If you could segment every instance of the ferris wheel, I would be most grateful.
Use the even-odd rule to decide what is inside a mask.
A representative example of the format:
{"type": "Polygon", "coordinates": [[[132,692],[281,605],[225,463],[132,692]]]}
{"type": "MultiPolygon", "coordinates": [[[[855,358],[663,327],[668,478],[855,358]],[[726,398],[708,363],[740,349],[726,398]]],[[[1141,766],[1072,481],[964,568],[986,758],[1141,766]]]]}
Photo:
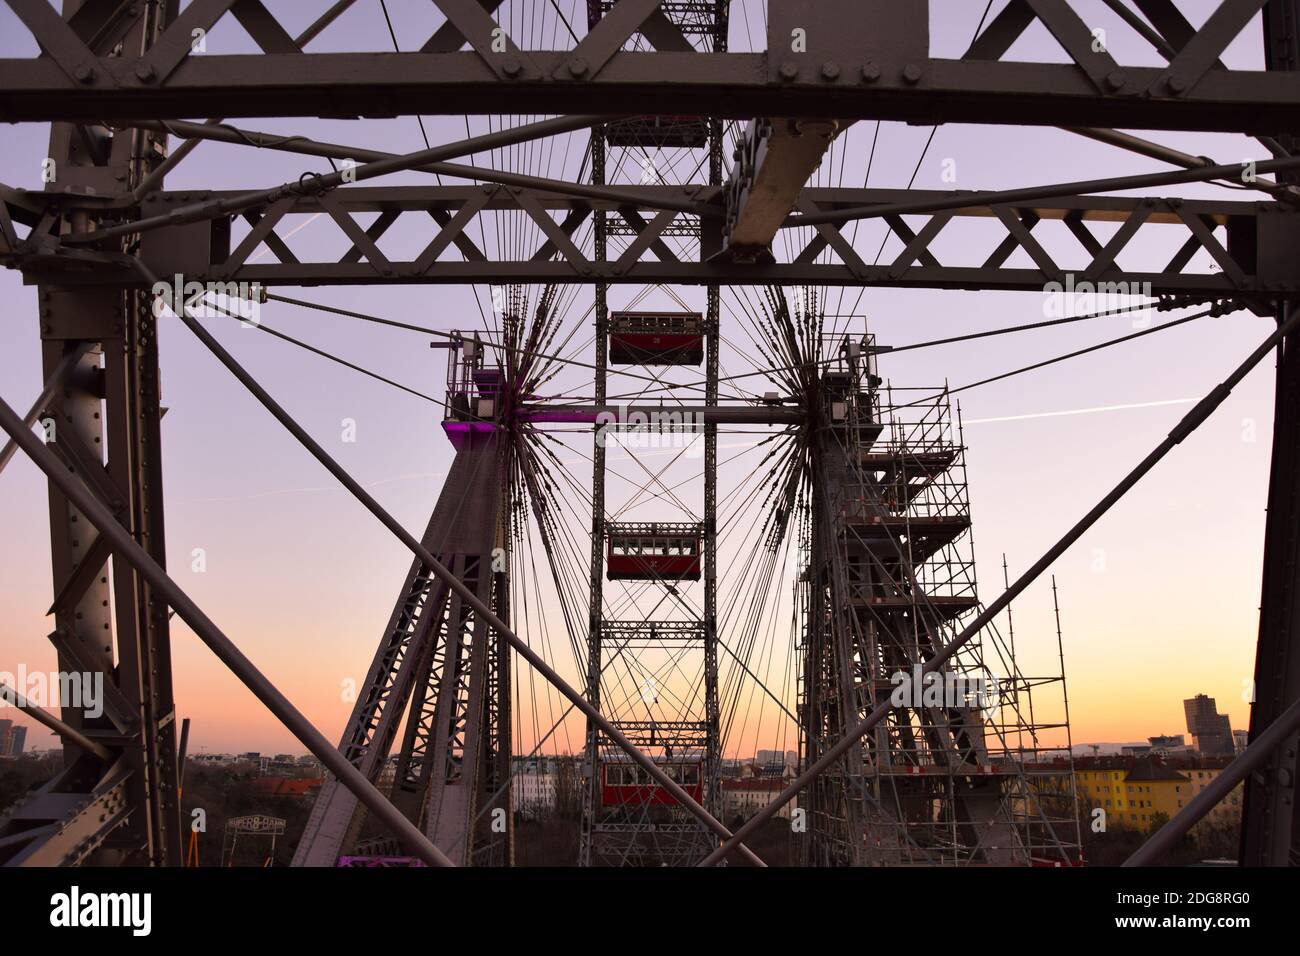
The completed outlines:
{"type": "MultiPolygon", "coordinates": [[[[926,663],[977,607],[961,434],[945,389],[892,389],[877,373],[878,349],[851,291],[812,287],[751,289],[593,284],[589,303],[573,286],[495,285],[481,294],[482,328],[444,334],[432,343],[446,358],[442,430],[456,454],[422,543],[555,668],[572,675],[603,725],[515,669],[504,641],[418,559],[411,565],[340,747],[369,776],[395,751],[394,802],[459,863],[500,864],[513,860],[512,758],[565,753],[575,764],[581,865],[690,865],[714,850],[718,837],[689,805],[726,817],[724,791],[741,771],[764,778],[771,793],[895,689],[897,675],[926,663]],[[773,766],[738,767],[758,751],[783,755],[773,766]]],[[[994,696],[901,707],[874,735],[785,809],[794,857],[810,864],[1077,861],[1078,833],[1069,771],[1036,759],[1043,742],[1028,705],[1031,686],[1003,653],[1013,672],[994,696]]],[[[829,155],[814,184],[842,181],[845,146],[832,123],[797,131],[690,116],[622,118],[593,127],[587,142],[539,157],[528,145],[490,153],[492,169],[545,167],[548,174],[586,176],[595,187],[678,185],[706,175],[715,187],[745,188],[742,154],[775,140],[819,139],[829,155]]],[[[594,262],[617,262],[649,250],[667,263],[701,257],[701,220],[665,213],[652,225],[629,205],[596,206],[583,218],[502,212],[478,241],[504,248],[590,249],[594,262]]],[[[349,790],[331,780],[316,805],[295,862],[327,866],[361,835],[363,815],[349,790]]],[[[699,49],[726,49],[727,4],[671,3],[665,11],[699,49]]],[[[984,687],[994,682],[976,641],[950,669],[984,687]]],[[[612,5],[592,3],[590,28],[612,5]]]]}

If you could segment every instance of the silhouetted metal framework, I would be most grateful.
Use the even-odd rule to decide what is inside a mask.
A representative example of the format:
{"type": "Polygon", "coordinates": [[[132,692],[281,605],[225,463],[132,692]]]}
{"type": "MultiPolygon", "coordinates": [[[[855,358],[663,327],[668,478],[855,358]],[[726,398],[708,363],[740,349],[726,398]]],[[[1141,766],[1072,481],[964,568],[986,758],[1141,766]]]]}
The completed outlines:
{"type": "Polygon", "coordinates": [[[766,52],[707,52],[695,50],[662,12],[660,0],[624,0],[570,50],[523,50],[490,17],[497,0],[433,0],[447,21],[413,53],[308,53],[304,49],[342,10],[333,9],[295,39],[257,0],[207,0],[189,5],[150,48],[112,57],[113,38],[132,14],[107,3],[84,3],[81,15],[64,24],[39,0],[11,0],[11,6],[48,54],[37,59],[0,60],[0,121],[39,121],[216,116],[384,116],[420,113],[497,113],[505,101],[517,113],[597,112],[621,100],[641,113],[749,118],[767,116],[1054,125],[1062,123],[1144,129],[1195,129],[1277,134],[1291,125],[1300,91],[1291,76],[1224,69],[1218,57],[1263,6],[1266,0],[1225,1],[1202,27],[1193,29],[1172,0],[1137,0],[1151,21],[1166,67],[1126,66],[1096,48],[1091,32],[1067,0],[1015,0],[990,22],[962,58],[949,60],[929,56],[929,3],[900,4],[889,0],[769,0],[766,52]],[[209,30],[224,17],[234,17],[260,47],[261,54],[223,55],[193,52],[193,30],[209,30]],[[1010,47],[1037,20],[1046,26],[1071,62],[1022,62],[1003,60],[1010,47]],[[654,52],[621,49],[632,34],[642,34],[654,52]],[[791,30],[804,28],[810,41],[805,53],[792,49],[791,30]]]}
{"type": "MultiPolygon", "coordinates": [[[[509,787],[510,686],[507,647],[501,635],[417,558],[410,568],[346,726],[338,749],[376,785],[391,760],[396,762],[389,793],[392,803],[425,831],[430,840],[458,864],[503,865],[512,861],[513,822],[509,787]]],[[[508,620],[508,476],[512,465],[509,448],[491,432],[462,438],[422,543],[503,620],[508,620]]],[[[331,866],[354,850],[365,816],[355,794],[331,776],[318,795],[294,858],[295,865],[331,866]]]]}
{"type": "Polygon", "coordinates": [[[959,622],[979,608],[960,415],[955,416],[947,389],[901,392],[881,387],[873,337],[822,334],[817,341],[819,373],[810,412],[820,422],[808,444],[810,498],[802,523],[800,598],[805,603],[800,708],[802,766],[813,764],[855,723],[882,705],[889,714],[798,797],[808,827],[800,845],[805,865],[932,865],[1072,866],[1082,859],[1072,755],[1051,760],[1042,742],[1045,732],[1068,730],[1063,675],[1027,678],[1019,669],[1014,650],[994,628],[974,637],[924,684],[913,675],[956,636],[959,622]],[[986,658],[1008,673],[997,679],[986,658]],[[1061,695],[1044,710],[1048,694],[1061,695]]]}
{"type": "MultiPolygon", "coordinates": [[[[521,50],[491,17],[500,0],[433,0],[446,20],[415,53],[304,52],[352,4],[342,0],[295,37],[257,0],[134,3],[68,0],[61,16],[47,0],[7,0],[41,55],[0,61],[0,120],[52,122],[50,156],[61,170],[57,189],[29,192],[0,185],[0,260],[38,286],[45,388],[26,420],[0,402],[0,424],[19,447],[50,477],[54,643],[62,669],[103,673],[108,694],[102,719],[63,708],[64,770],[0,822],[0,859],[11,864],[126,862],[177,865],[182,854],[167,614],[172,608],[416,858],[436,866],[454,862],[305,719],[165,573],[155,318],[146,291],[159,277],[292,284],[437,282],[596,283],[679,283],[718,284],[860,284],[931,288],[1043,289],[1046,282],[1143,283],[1178,303],[1225,300],[1278,316],[1279,328],[1058,544],[925,666],[936,670],[1161,458],[1207,417],[1248,370],[1276,351],[1279,386],[1251,747],[1133,859],[1150,863],[1229,789],[1250,774],[1243,823],[1243,861],[1276,864],[1297,861],[1296,764],[1300,741],[1300,623],[1295,616],[1300,371],[1290,335],[1300,322],[1295,175],[1300,102],[1298,0],[1226,0],[1197,28],[1168,0],[1111,4],[1167,63],[1156,67],[1123,65],[1099,47],[1069,0],[1010,0],[957,60],[930,56],[928,3],[884,0],[769,0],[766,51],[697,50],[668,13],[672,0],[619,0],[569,50],[521,50]],[[564,131],[624,121],[628,114],[754,120],[733,176],[681,187],[559,183],[521,174],[476,170],[470,187],[352,187],[337,173],[244,193],[166,193],[162,181],[201,136],[359,161],[356,182],[411,168],[436,172],[457,156],[564,131]],[[978,194],[799,189],[798,166],[816,162],[786,142],[792,116],[827,141],[854,119],[1055,125],[1187,168],[1175,173],[978,194]],[[404,156],[178,119],[196,116],[374,116],[435,111],[496,113],[506,102],[513,113],[574,114],[404,156]],[[1109,127],[1245,132],[1258,137],[1276,158],[1257,166],[1270,201],[1237,203],[1096,197],[1094,193],[1236,177],[1241,172],[1112,131],[1109,127]],[[528,257],[502,262],[474,243],[467,224],[492,208],[522,209],[547,237],[528,257]],[[341,262],[300,262],[274,230],[286,214],[322,211],[351,240],[341,262]],[[883,218],[905,248],[892,262],[871,266],[857,256],[839,227],[860,218],[883,218]],[[990,230],[987,252],[966,263],[942,262],[933,241],[949,220],[977,216],[990,230]],[[400,215],[429,218],[429,245],[411,262],[388,261],[375,241],[400,215]],[[1219,58],[1262,9],[1267,70],[1229,70],[1219,58]],[[263,52],[237,56],[196,52],[194,36],[233,17],[263,52]],[[579,224],[618,218],[630,240],[617,260],[575,242],[579,224]],[[1046,27],[1068,62],[1010,62],[1006,52],[1036,22],[1046,27]],[[1140,233],[1176,229],[1183,245],[1171,260],[1135,265],[1140,233]],[[1033,232],[1056,219],[1067,226],[1080,248],[1069,263],[1047,253],[1033,232]],[[767,232],[813,225],[805,245],[779,260],[767,232]],[[661,239],[698,228],[699,261],[681,261],[661,239]],[[253,224],[247,239],[230,246],[236,216],[253,224]],[[263,243],[279,261],[252,265],[248,255],[263,243]],[[1089,226],[1102,220],[1122,224],[1105,242],[1089,226]],[[47,444],[28,430],[41,418],[55,425],[47,444]],[[1219,268],[1189,273],[1202,250],[1219,268]],[[165,131],[189,140],[167,157],[165,131]],[[793,30],[806,31],[807,51],[791,46],[793,30]],[[1023,250],[1033,267],[1007,266],[1023,250]],[[366,229],[353,216],[379,211],[366,229]],[[624,49],[635,36],[653,49],[624,49]]],[[[879,707],[851,726],[766,809],[732,834],[592,706],[585,689],[571,688],[512,631],[487,593],[400,526],[187,314],[180,319],[314,456],[398,538],[454,598],[543,676],[721,843],[703,862],[719,862],[887,716],[879,707]]]]}
{"type": "MultiPolygon", "coordinates": [[[[838,223],[819,223],[816,235],[800,237],[788,261],[736,262],[722,257],[721,219],[669,209],[632,220],[635,240],[619,258],[606,262],[572,242],[573,232],[592,217],[620,211],[617,204],[492,186],[357,187],[322,196],[290,196],[248,209],[242,216],[257,226],[232,248],[232,215],[181,225],[162,225],[142,233],[141,258],[159,276],[179,274],[196,281],[302,285],[597,282],[608,284],[878,285],[907,288],[1041,290],[1048,282],[1105,283],[1162,294],[1268,300],[1295,290],[1284,249],[1300,241],[1300,213],[1274,203],[1062,195],[1047,201],[972,204],[968,193],[812,187],[801,192],[801,206],[810,212],[873,206],[905,246],[892,260],[874,266],[859,258],[838,223]],[[547,235],[546,241],[516,260],[495,258],[472,239],[479,215],[523,210],[547,235]],[[342,260],[304,261],[286,247],[277,231],[286,216],[324,214],[350,243],[342,260]],[[390,259],[375,244],[394,222],[434,220],[428,246],[409,262],[390,259]],[[660,241],[670,223],[683,219],[702,233],[700,260],[686,261],[660,241]],[[979,231],[961,252],[931,248],[949,222],[973,219],[979,231]],[[1139,253],[1142,265],[1119,266],[1116,258],[1143,246],[1133,240],[1153,234],[1158,241],[1176,240],[1175,254],[1158,259],[1139,253]],[[1049,253],[1032,232],[1037,224],[1060,222],[1068,229],[1076,247],[1049,253]],[[902,217],[921,202],[947,205],[917,228],[902,217]],[[262,242],[271,247],[278,261],[247,261],[262,242]],[[1122,229],[1103,242],[1094,224],[1118,222],[1122,229]],[[355,218],[378,212],[376,224],[363,231],[355,218]],[[1033,265],[1007,264],[1019,251],[1030,255],[1033,265]],[[1206,252],[1216,269],[1201,265],[1206,252]],[[833,261],[817,261],[829,249],[833,261]]],[[[83,274],[71,271],[66,250],[53,254],[39,232],[17,256],[32,281],[134,286],[139,280],[130,263],[97,260],[92,237],[74,248],[103,267],[83,274]]],[[[644,210],[669,202],[703,209],[722,194],[717,187],[620,186],[644,210]]],[[[236,193],[182,193],[156,196],[141,207],[146,217],[236,198],[236,193]]],[[[11,219],[38,228],[53,228],[34,195],[5,197],[11,219]]]]}
{"type": "MultiPolygon", "coordinates": [[[[678,770],[684,755],[691,759],[701,804],[719,818],[721,750],[717,658],[717,423],[709,420],[704,425],[704,503],[702,528],[677,528],[691,537],[694,555],[684,561],[693,566],[691,572],[638,562],[637,574],[675,596],[686,580],[703,580],[703,613],[675,644],[699,654],[703,685],[697,699],[662,714],[656,694],[642,690],[644,714],[621,715],[613,723],[668,770],[678,770]]],[[[679,806],[645,797],[656,788],[615,791],[603,785],[608,769],[624,759],[589,721],[583,759],[584,779],[578,865],[685,865],[699,859],[717,842],[679,806]],[[634,793],[642,798],[606,806],[605,793],[634,793]]],[[[627,244],[614,266],[650,251],[660,258],[677,258],[663,241],[678,221],[677,215],[662,211],[647,221],[636,206],[568,210],[558,233],[541,196],[530,214],[549,236],[548,246],[534,257],[549,258],[554,250],[572,250],[580,259],[565,258],[587,272],[608,262],[613,235],[627,244]],[[594,216],[594,263],[588,262],[568,239],[588,215],[594,216]]],[[[721,121],[696,114],[664,118],[633,116],[595,128],[591,138],[592,183],[605,187],[612,153],[672,149],[704,149],[710,186],[721,183],[723,132],[721,121]]],[[[587,693],[592,705],[613,712],[617,702],[602,701],[601,683],[607,644],[617,653],[629,653],[629,644],[612,642],[626,623],[606,620],[603,578],[615,576],[604,542],[614,543],[619,527],[606,521],[606,446],[597,440],[593,471],[587,693]]],[[[692,56],[726,51],[729,4],[723,0],[680,0],[659,5],[651,19],[642,18],[643,36],[657,46],[669,37],[692,56]]],[[[718,403],[719,297],[717,285],[708,286],[705,315],[679,316],[678,325],[697,328],[704,349],[706,411],[718,403]]],[[[609,346],[616,330],[608,305],[609,282],[595,284],[597,355],[595,375],[597,403],[606,401],[610,363],[622,360],[609,346]]],[[[588,22],[593,36],[626,15],[626,4],[588,0],[588,22]]],[[[703,249],[703,224],[699,217],[684,217],[679,227],[703,249]]],[[[639,625],[649,634],[661,623],[647,619],[639,625]]]]}

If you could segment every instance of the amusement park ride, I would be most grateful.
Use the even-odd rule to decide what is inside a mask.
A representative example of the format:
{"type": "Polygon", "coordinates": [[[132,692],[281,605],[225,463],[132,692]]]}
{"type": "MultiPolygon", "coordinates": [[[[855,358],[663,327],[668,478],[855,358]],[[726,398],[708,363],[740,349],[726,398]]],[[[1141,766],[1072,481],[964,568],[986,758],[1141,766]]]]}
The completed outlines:
{"type": "Polygon", "coordinates": [[[1099,2],[1163,62],[1126,66],[1097,44],[1076,0],[1015,0],[991,5],[963,57],[932,57],[929,3],[891,0],[766,0],[766,48],[732,53],[728,0],[591,0],[567,50],[523,44],[522,0],[432,0],[444,21],[416,52],[310,53],[304,49],[353,4],[340,0],[295,36],[258,0],[65,3],[62,17],[44,0],[8,0],[41,55],[0,61],[0,120],[49,123],[58,181],[37,192],[0,186],[0,260],[38,288],[46,386],[26,418],[0,405],[0,425],[32,460],[49,476],[56,651],[62,668],[101,672],[112,689],[103,718],[30,711],[63,736],[65,769],[0,820],[0,860],[9,865],[180,864],[183,853],[168,621],[173,610],[330,770],[294,856],[296,866],[364,865],[382,857],[439,866],[513,863],[512,738],[522,673],[537,672],[582,718],[580,865],[761,863],[744,841],[792,800],[802,821],[791,833],[803,865],[1077,865],[1082,858],[1072,772],[1064,717],[1046,719],[1033,694],[1063,698],[1064,675],[1025,676],[994,619],[1133,484],[1212,412],[1250,367],[1277,353],[1279,385],[1251,748],[1134,859],[1149,863],[1235,782],[1247,780],[1242,863],[1294,863],[1300,842],[1294,787],[1300,719],[1300,634],[1295,619],[1300,511],[1300,372],[1291,333],[1299,322],[1300,8],[1296,0],[1225,0],[1196,28],[1172,0],[1099,2]],[[428,525],[417,539],[380,506],[181,305],[176,317],[413,555],[339,743],[328,743],[165,572],[158,359],[151,286],[176,274],[204,285],[489,284],[502,293],[494,327],[437,335],[448,364],[442,428],[454,456],[428,525]],[[1073,279],[1148,284],[1165,308],[1247,309],[1277,318],[1278,329],[1047,554],[991,603],[977,596],[960,415],[945,388],[898,390],[879,375],[885,345],[827,312],[827,287],[1041,290],[1073,279]],[[1181,168],[1173,172],[982,193],[844,188],[814,176],[846,128],[864,120],[1058,126],[1181,168]],[[771,805],[733,832],[721,821],[721,769],[737,693],[729,676],[760,683],[726,633],[744,632],[788,551],[797,634],[793,709],[760,685],[799,730],[797,773],[771,805]],[[497,113],[551,116],[401,156],[191,118],[497,113]],[[631,520],[613,499],[606,438],[642,430],[697,440],[703,458],[689,506],[659,481],[651,520],[631,520]],[[205,139],[354,163],[275,187],[234,192],[166,192],[163,178],[205,139]],[[1180,153],[1107,127],[1245,132],[1274,155],[1252,166],[1249,201],[1135,198],[1097,193],[1240,178],[1242,168],[1180,153]],[[739,520],[719,482],[719,429],[745,427],[768,452],[745,496],[760,512],[740,533],[755,559],[728,579],[717,549],[739,520]],[[575,687],[529,641],[516,607],[528,574],[552,577],[583,675],[575,687]],[[578,132],[591,135],[580,175],[562,179],[451,160],[578,132]],[[723,290],[736,293],[773,393],[740,396],[724,368],[723,290]],[[896,673],[993,681],[993,698],[897,699],[896,673]],[[345,254],[312,258],[287,244],[286,218],[316,214],[346,237],[345,254]],[[564,289],[591,287],[593,328],[579,361],[561,358],[564,289]],[[1230,70],[1219,58],[1262,10],[1265,71],[1230,70]],[[554,444],[565,430],[589,443],[590,487],[564,486],[554,444]],[[191,38],[234,17],[258,51],[198,53],[191,38]],[[1005,54],[1034,23],[1047,27],[1063,62],[1015,62],[1005,54]],[[902,250],[871,262],[852,243],[852,224],[883,221],[902,250]],[[384,233],[416,219],[429,236],[409,260],[382,250],[384,233]],[[631,287],[680,288],[696,308],[639,308],[631,287]],[[958,264],[934,240],[953,221],[980,232],[958,264]],[[1179,240],[1173,259],[1143,262],[1136,236],[1162,230],[1179,240]],[[691,674],[690,693],[673,694],[652,678],[627,693],[611,675],[691,674]],[[368,186],[370,178],[416,170],[468,184],[368,186]],[[392,854],[358,853],[367,824],[392,834],[392,854]],[[553,379],[578,368],[586,378],[580,397],[555,397],[553,379]],[[517,243],[485,242],[485,222],[515,222],[517,243]],[[1076,243],[1071,257],[1038,239],[1059,224],[1076,243]],[[48,445],[30,431],[47,416],[59,423],[48,445]],[[589,508],[574,536],[570,498],[589,508]]]}

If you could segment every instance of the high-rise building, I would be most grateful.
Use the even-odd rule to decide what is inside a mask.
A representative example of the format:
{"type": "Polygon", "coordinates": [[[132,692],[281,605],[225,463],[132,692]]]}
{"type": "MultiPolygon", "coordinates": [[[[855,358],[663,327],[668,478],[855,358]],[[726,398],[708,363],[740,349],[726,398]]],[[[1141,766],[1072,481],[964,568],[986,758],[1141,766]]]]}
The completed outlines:
{"type": "Polygon", "coordinates": [[[8,755],[17,757],[22,755],[25,744],[25,739],[27,727],[19,725],[12,728],[10,732],[8,746],[6,751],[8,755]]]}
{"type": "Polygon", "coordinates": [[[1234,738],[1228,714],[1218,714],[1216,700],[1203,694],[1198,694],[1193,698],[1184,700],[1184,706],[1188,731],[1192,736],[1197,750],[1206,755],[1232,755],[1235,751],[1234,738]]]}
{"type": "Polygon", "coordinates": [[[770,767],[797,766],[798,752],[791,750],[760,750],[756,752],[754,763],[760,767],[770,767]]]}
{"type": "Polygon", "coordinates": [[[1148,741],[1151,754],[1164,757],[1182,753],[1190,752],[1195,749],[1187,745],[1184,735],[1160,735],[1149,737],[1148,741]]]}
{"type": "Polygon", "coordinates": [[[0,756],[6,756],[9,752],[10,737],[13,729],[13,721],[6,719],[0,719],[0,756]]]}

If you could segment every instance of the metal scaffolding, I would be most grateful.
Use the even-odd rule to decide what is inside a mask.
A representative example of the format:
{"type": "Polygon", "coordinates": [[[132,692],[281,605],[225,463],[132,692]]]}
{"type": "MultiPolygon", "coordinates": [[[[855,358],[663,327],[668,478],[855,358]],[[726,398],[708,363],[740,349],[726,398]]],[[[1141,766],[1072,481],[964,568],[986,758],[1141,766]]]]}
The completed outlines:
{"type": "Polygon", "coordinates": [[[923,679],[920,668],[955,636],[960,623],[979,607],[961,426],[946,389],[899,390],[880,384],[873,336],[821,342],[821,381],[826,425],[813,468],[823,473],[808,510],[802,597],[807,610],[801,694],[804,766],[814,762],[848,725],[888,702],[889,713],[834,772],[820,776],[799,800],[809,816],[802,847],[805,864],[932,865],[1069,865],[1079,862],[1079,832],[1071,761],[1050,763],[1044,734],[1069,733],[1064,709],[1064,675],[1031,679],[1019,673],[1013,648],[991,627],[967,641],[943,667],[923,679]],[[1043,718],[1043,696],[1056,691],[1055,723],[1043,718]]]}

